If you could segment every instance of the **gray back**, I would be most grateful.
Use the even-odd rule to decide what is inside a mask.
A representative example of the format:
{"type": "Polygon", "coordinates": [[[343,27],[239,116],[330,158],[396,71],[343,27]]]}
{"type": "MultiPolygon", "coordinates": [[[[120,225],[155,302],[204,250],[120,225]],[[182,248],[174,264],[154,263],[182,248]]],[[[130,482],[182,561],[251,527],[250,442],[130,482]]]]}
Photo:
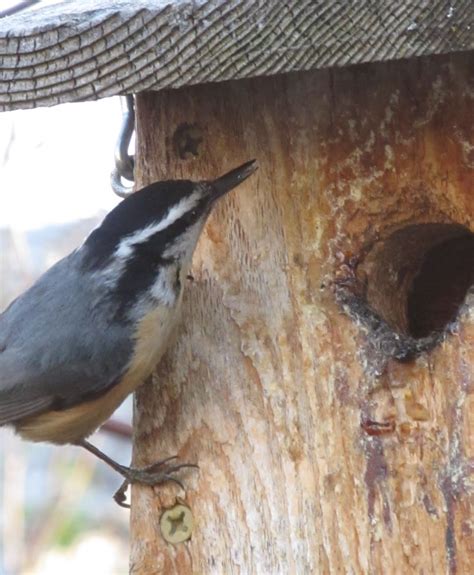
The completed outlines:
{"type": "Polygon", "coordinates": [[[131,329],[125,322],[110,321],[115,311],[107,296],[107,290],[90,273],[80,269],[82,253],[80,248],[49,269],[32,287],[19,297],[0,316],[0,425],[43,410],[49,407],[61,408],[73,405],[104,392],[117,382],[127,365],[132,351],[131,329]]]}

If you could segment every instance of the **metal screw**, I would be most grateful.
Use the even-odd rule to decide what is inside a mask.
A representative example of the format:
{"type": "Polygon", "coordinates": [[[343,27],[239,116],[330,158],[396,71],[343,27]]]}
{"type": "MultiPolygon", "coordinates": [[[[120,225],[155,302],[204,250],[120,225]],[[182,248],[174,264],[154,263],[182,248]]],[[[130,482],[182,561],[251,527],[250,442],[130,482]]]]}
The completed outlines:
{"type": "Polygon", "coordinates": [[[176,544],[190,539],[193,529],[193,516],[190,508],[182,504],[178,504],[163,513],[160,519],[160,526],[161,532],[165,540],[169,543],[176,544]]]}

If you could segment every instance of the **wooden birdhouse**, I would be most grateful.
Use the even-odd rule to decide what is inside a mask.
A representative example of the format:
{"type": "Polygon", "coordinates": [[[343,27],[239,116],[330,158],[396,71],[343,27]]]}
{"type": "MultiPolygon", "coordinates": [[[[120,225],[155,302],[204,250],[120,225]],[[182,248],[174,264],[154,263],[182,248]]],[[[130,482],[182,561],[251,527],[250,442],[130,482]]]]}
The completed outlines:
{"type": "Polygon", "coordinates": [[[189,574],[470,573],[473,565],[473,291],[474,238],[473,67],[474,31],[469,1],[290,2],[102,0],[52,5],[1,21],[1,105],[4,110],[39,106],[132,93],[136,95],[136,186],[171,178],[208,179],[253,158],[258,160],[259,172],[222,201],[209,220],[194,259],[177,340],[148,383],[136,393],[134,463],[142,466],[174,453],[200,467],[181,476],[186,488],[133,486],[131,520],[131,573],[189,574]]]}

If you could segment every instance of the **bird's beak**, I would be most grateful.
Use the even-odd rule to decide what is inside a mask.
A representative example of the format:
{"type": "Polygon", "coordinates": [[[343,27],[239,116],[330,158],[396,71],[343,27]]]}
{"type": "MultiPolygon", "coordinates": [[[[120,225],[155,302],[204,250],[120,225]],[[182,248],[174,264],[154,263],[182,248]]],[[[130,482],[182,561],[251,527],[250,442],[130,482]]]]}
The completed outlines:
{"type": "Polygon", "coordinates": [[[211,192],[210,196],[213,201],[224,195],[241,183],[256,171],[258,167],[256,161],[257,160],[252,160],[236,168],[220,177],[210,183],[211,187],[211,192]]]}

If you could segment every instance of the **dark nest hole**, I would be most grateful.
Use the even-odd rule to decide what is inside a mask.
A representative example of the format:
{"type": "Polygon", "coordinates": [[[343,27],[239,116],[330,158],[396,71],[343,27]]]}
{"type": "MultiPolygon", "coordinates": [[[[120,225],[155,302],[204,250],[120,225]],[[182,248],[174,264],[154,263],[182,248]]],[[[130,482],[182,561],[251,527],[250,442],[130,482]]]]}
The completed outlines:
{"type": "Polygon", "coordinates": [[[456,317],[470,287],[474,282],[474,234],[463,226],[452,224],[433,224],[410,225],[394,232],[386,239],[377,243],[357,268],[357,276],[361,278],[360,271],[365,278],[367,304],[378,314],[396,331],[416,339],[424,338],[443,331],[456,317]]]}

